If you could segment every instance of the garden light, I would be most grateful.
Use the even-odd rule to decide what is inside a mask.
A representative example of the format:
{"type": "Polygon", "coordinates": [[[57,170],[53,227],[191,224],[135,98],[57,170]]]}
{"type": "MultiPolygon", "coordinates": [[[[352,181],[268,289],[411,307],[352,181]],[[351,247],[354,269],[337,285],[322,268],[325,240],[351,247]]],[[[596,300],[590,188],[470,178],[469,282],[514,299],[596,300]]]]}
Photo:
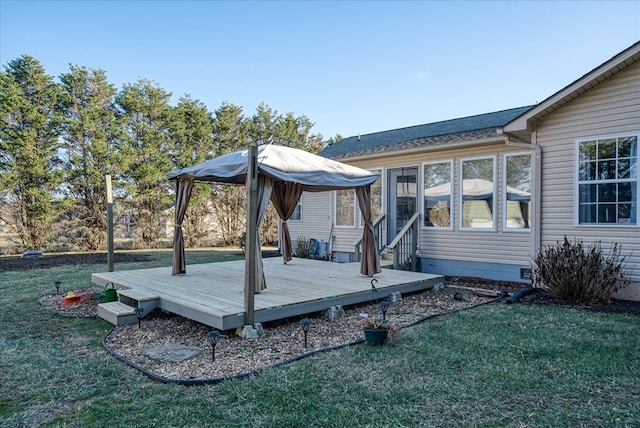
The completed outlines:
{"type": "Polygon", "coordinates": [[[302,329],[304,333],[304,346],[306,349],[307,345],[307,337],[311,321],[309,318],[304,318],[300,320],[300,324],[302,329]]]}
{"type": "Polygon", "coordinates": [[[212,348],[212,362],[215,361],[215,348],[221,335],[222,334],[218,331],[214,330],[208,333],[208,337],[209,337],[212,348]]]}
{"type": "Polygon", "coordinates": [[[138,307],[139,308],[135,308],[134,311],[136,314],[138,321],[138,328],[141,328],[141,320],[143,316],[144,310],[144,308],[138,307]]]}
{"type": "Polygon", "coordinates": [[[385,301],[380,302],[380,306],[382,311],[383,316],[383,320],[387,321],[386,320],[386,315],[388,308],[390,304],[388,301],[384,300],[385,301]]]}

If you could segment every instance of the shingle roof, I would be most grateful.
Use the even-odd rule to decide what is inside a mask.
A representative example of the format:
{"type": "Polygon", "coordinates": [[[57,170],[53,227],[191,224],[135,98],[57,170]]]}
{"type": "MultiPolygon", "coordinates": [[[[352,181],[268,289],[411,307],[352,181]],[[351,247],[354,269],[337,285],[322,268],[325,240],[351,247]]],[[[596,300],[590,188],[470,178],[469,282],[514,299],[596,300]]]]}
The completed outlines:
{"type": "Polygon", "coordinates": [[[496,130],[533,107],[527,106],[507,110],[438,122],[345,138],[327,147],[318,154],[328,158],[343,158],[378,153],[398,151],[410,148],[427,147],[488,138],[498,135],[496,130]]]}

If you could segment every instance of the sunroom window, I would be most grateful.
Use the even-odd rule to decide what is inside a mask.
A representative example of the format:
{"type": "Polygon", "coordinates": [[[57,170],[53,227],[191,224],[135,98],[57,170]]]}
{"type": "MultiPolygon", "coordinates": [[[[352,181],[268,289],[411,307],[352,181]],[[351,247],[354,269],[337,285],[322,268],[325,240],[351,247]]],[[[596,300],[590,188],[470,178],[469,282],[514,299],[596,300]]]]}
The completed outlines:
{"type": "Polygon", "coordinates": [[[452,164],[450,160],[445,162],[433,163],[424,165],[424,227],[452,228],[452,221],[451,210],[453,193],[452,192],[452,164]]]}
{"type": "MultiPolygon", "coordinates": [[[[379,175],[378,179],[373,183],[371,185],[371,211],[372,215],[371,218],[373,222],[383,213],[382,184],[382,170],[375,169],[370,171],[379,175]]],[[[359,219],[359,226],[362,227],[363,225],[363,219],[360,213],[359,205],[356,200],[356,212],[359,219]]]]}
{"type": "Polygon", "coordinates": [[[484,158],[461,160],[461,167],[462,174],[461,187],[462,199],[461,210],[461,227],[475,229],[495,229],[494,217],[495,196],[495,157],[489,158],[484,158]]]}
{"type": "Polygon", "coordinates": [[[637,225],[638,205],[638,173],[637,169],[638,161],[638,135],[630,136],[586,140],[578,142],[578,224],[619,225],[637,225]]]}
{"type": "Polygon", "coordinates": [[[355,191],[351,188],[346,190],[336,190],[336,204],[335,206],[336,214],[335,218],[336,226],[355,226],[355,191]]]}
{"type": "Polygon", "coordinates": [[[291,221],[301,221],[302,219],[302,204],[303,196],[301,195],[297,203],[293,213],[289,219],[291,221]]]}
{"type": "Polygon", "coordinates": [[[504,203],[505,207],[504,228],[515,230],[519,229],[526,230],[530,229],[531,217],[531,175],[532,169],[531,158],[531,154],[511,154],[505,156],[505,180],[504,203]]]}

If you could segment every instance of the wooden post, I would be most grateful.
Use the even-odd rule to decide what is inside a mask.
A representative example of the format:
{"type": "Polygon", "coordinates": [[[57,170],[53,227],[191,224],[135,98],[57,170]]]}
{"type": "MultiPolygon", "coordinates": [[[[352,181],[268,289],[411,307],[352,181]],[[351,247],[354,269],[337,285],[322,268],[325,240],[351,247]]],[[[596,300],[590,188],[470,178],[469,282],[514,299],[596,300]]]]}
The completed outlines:
{"type": "Polygon", "coordinates": [[[107,210],[107,234],[108,232],[107,241],[107,255],[108,271],[113,273],[114,269],[114,240],[113,236],[114,232],[113,217],[113,203],[112,192],[111,177],[109,173],[106,176],[107,210]]]}
{"type": "Polygon", "coordinates": [[[245,325],[254,326],[254,308],[255,292],[258,281],[257,256],[257,228],[258,206],[258,187],[257,164],[257,146],[250,145],[248,153],[248,164],[246,180],[245,184],[246,188],[248,205],[247,207],[245,257],[245,280],[244,289],[245,325]]]}

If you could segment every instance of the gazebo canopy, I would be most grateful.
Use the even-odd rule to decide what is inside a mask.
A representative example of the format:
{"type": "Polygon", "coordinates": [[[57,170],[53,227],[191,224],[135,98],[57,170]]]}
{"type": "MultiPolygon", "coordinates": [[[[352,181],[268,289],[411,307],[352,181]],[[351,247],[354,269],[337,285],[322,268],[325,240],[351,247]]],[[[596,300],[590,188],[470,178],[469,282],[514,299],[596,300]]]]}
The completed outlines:
{"type": "MultiPolygon", "coordinates": [[[[293,213],[303,190],[308,191],[323,191],[343,189],[355,189],[364,222],[361,270],[362,275],[372,276],[381,271],[379,259],[375,247],[371,218],[370,197],[370,185],[377,180],[378,174],[294,148],[272,145],[257,146],[257,155],[255,163],[256,174],[252,175],[257,182],[257,224],[259,225],[270,199],[282,221],[281,241],[284,264],[291,259],[292,247],[288,227],[286,222],[293,213]]],[[[186,273],[184,254],[184,242],[181,224],[184,218],[193,186],[195,181],[246,184],[250,161],[250,150],[243,150],[218,157],[197,165],[170,172],[167,178],[177,180],[174,242],[173,275],[186,273]]],[[[265,288],[263,276],[260,285],[256,284],[255,293],[265,288]]],[[[251,234],[258,234],[257,230],[251,230],[247,221],[247,240],[251,234]]],[[[259,237],[256,257],[260,259],[259,237]]]]}
{"type": "MultiPolygon", "coordinates": [[[[268,145],[260,145],[258,149],[258,174],[270,177],[275,181],[291,182],[301,184],[304,191],[322,191],[369,186],[378,179],[378,174],[346,164],[329,159],[301,150],[284,146],[268,145]]],[[[246,180],[248,150],[243,150],[218,157],[197,165],[170,172],[167,178],[176,179],[182,176],[190,176],[197,181],[205,181],[244,184],[246,180]]]]}

